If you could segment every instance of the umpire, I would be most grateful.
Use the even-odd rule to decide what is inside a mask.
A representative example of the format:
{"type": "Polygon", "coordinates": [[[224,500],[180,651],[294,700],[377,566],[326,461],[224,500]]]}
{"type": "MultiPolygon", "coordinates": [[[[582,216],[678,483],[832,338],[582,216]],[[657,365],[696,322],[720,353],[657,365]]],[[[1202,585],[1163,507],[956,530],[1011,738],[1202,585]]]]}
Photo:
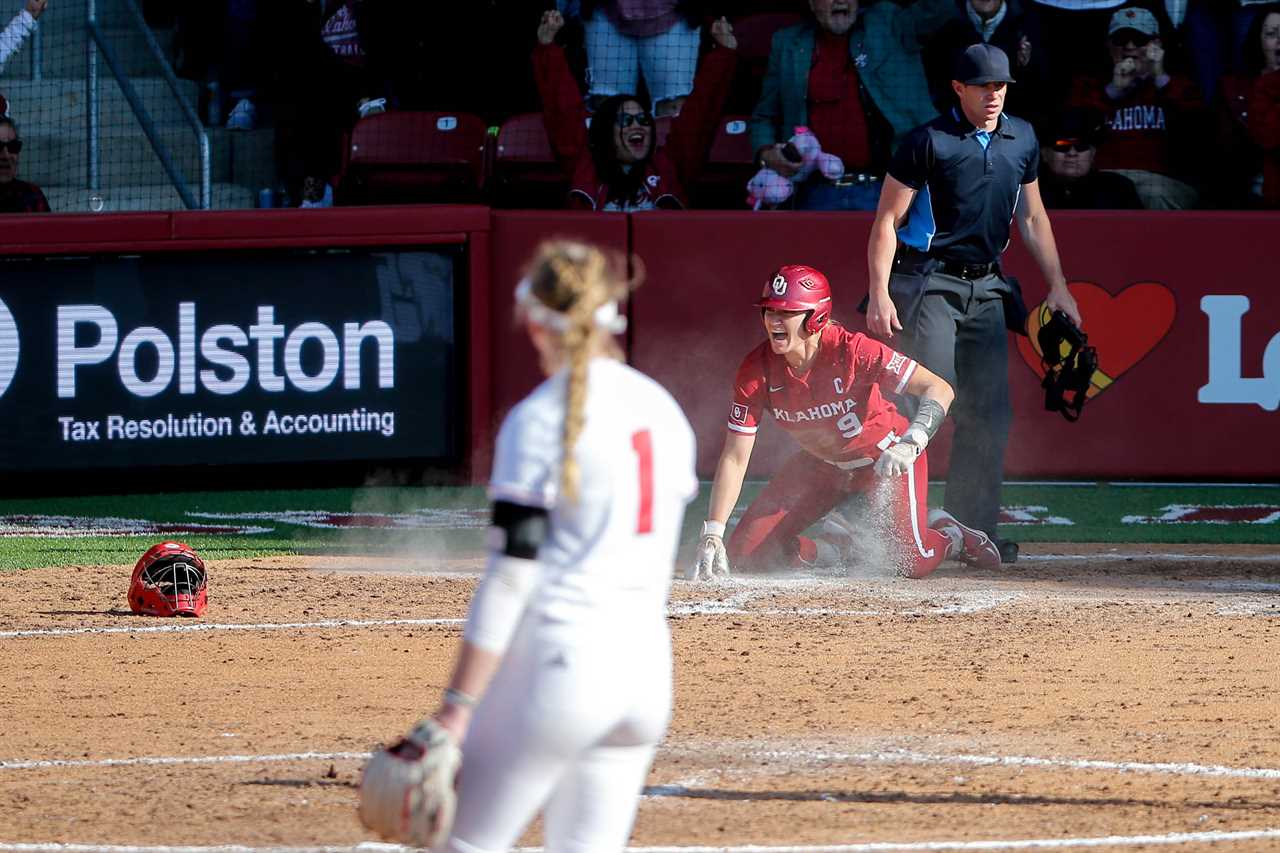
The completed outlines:
{"type": "Polygon", "coordinates": [[[993,45],[978,43],[960,53],[951,85],[958,103],[940,117],[908,133],[889,167],[868,246],[869,280],[867,323],[870,333],[886,340],[902,333],[893,345],[951,383],[957,394],[952,410],[956,423],[944,507],[964,524],[983,530],[995,540],[1006,563],[1016,561],[1018,544],[996,538],[1004,457],[1011,420],[1006,329],[1025,334],[1026,311],[1017,283],[1003,275],[998,259],[1008,243],[1013,218],[1049,287],[1046,303],[1080,323],[1079,311],[1068,289],[1037,182],[1038,144],[1030,123],[1002,113],[1008,83],[1013,82],[1006,53],[993,45]]]}

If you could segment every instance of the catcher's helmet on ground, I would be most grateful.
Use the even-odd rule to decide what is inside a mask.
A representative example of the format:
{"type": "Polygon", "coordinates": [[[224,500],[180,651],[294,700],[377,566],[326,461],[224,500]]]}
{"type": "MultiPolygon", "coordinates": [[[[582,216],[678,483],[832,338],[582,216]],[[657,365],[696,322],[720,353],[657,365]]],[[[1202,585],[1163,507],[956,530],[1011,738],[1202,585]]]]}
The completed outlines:
{"type": "Polygon", "coordinates": [[[190,546],[179,542],[162,542],[149,548],[135,565],[128,594],[129,605],[133,612],[153,616],[201,616],[207,607],[207,571],[203,561],[190,546]]]}
{"type": "Polygon", "coordinates": [[[809,311],[804,324],[805,331],[810,334],[818,333],[830,320],[832,303],[830,285],[825,275],[812,267],[804,265],[783,265],[766,281],[761,298],[755,303],[756,307],[781,311],[809,311]]]}

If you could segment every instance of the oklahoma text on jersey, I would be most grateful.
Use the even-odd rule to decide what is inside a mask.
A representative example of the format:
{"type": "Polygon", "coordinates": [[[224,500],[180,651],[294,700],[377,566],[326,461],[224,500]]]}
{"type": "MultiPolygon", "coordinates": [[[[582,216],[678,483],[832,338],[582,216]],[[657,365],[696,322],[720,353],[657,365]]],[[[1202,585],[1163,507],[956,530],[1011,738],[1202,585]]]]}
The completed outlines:
{"type": "Polygon", "coordinates": [[[738,433],[755,434],[764,412],[768,412],[810,454],[846,469],[870,465],[906,427],[906,421],[884,395],[901,395],[915,370],[916,362],[860,332],[851,332],[834,322],[823,328],[818,358],[806,374],[797,377],[782,356],[773,354],[768,340],[748,354],[738,370],[728,428],[738,433]]]}

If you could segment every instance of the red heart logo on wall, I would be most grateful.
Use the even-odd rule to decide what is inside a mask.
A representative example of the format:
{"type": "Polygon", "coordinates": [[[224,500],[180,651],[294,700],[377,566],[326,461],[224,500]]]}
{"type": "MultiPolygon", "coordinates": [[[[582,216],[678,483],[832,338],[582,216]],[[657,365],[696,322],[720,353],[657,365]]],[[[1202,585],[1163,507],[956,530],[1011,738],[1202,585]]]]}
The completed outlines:
{"type": "MultiPolygon", "coordinates": [[[[1164,338],[1172,326],[1176,311],[1175,297],[1165,285],[1154,282],[1135,283],[1114,295],[1092,282],[1071,282],[1068,287],[1080,310],[1089,345],[1096,347],[1099,361],[1087,396],[1091,398],[1100,393],[1154,349],[1164,338]]],[[[1038,329],[1050,318],[1051,312],[1042,302],[1032,308],[1027,322],[1028,337],[1017,336],[1017,348],[1026,364],[1042,379],[1045,373],[1037,336],[1038,329]]]]}

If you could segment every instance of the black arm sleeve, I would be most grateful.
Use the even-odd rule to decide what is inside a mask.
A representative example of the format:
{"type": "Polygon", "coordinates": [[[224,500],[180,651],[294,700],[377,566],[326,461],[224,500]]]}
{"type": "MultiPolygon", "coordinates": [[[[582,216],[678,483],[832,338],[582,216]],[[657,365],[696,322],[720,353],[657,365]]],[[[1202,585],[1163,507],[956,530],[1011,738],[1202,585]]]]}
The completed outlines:
{"type": "Polygon", "coordinates": [[[492,526],[504,532],[501,554],[515,558],[532,560],[537,558],[539,548],[546,538],[549,530],[549,516],[546,509],[526,506],[500,500],[495,502],[492,508],[492,526]]]}

